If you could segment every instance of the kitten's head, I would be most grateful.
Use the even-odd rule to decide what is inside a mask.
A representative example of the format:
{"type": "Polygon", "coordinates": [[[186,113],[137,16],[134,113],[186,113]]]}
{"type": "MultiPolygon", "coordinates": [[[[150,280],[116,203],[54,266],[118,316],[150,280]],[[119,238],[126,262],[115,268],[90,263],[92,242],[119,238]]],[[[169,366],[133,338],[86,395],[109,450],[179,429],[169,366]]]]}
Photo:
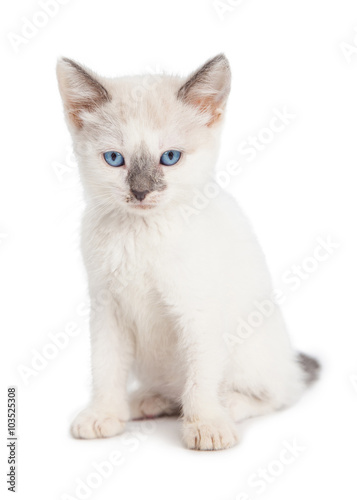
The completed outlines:
{"type": "Polygon", "coordinates": [[[206,63],[187,79],[165,75],[149,75],[108,79],[99,77],[89,70],[68,59],[62,59],[58,62],[57,71],[59,86],[64,105],[67,122],[73,138],[74,147],[79,163],[82,179],[88,199],[110,210],[117,209],[143,215],[175,205],[189,202],[196,189],[202,187],[210,178],[215,162],[218,150],[219,133],[230,88],[230,71],[228,62],[224,55],[218,55],[206,63]]]}

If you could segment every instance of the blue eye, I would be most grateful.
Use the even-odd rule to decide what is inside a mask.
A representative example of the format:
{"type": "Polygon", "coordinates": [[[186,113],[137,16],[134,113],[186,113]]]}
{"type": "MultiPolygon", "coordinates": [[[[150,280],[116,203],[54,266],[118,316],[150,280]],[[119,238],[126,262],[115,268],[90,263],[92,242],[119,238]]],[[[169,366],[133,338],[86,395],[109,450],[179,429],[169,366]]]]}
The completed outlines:
{"type": "Polygon", "coordinates": [[[160,159],[160,163],[164,165],[169,166],[176,164],[179,160],[181,156],[181,152],[176,150],[169,150],[165,152],[164,152],[160,159]]]}
{"type": "Polygon", "coordinates": [[[120,153],[113,151],[109,151],[104,153],[104,158],[105,160],[110,166],[117,167],[124,165],[124,158],[120,153]]]}

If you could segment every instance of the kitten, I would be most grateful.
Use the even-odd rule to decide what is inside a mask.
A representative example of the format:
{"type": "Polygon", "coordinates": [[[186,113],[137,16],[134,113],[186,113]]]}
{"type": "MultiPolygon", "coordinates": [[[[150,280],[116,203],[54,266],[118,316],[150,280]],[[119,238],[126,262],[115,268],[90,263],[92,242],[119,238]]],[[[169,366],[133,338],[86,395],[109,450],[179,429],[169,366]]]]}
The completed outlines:
{"type": "Polygon", "coordinates": [[[90,406],[77,416],[72,426],[72,436],[79,438],[97,438],[113,436],[123,432],[127,420],[181,413],[184,444],[190,449],[213,450],[228,448],[239,441],[235,422],[283,408],[295,402],[309,383],[316,378],[319,366],[313,358],[298,354],[292,349],[280,311],[275,305],[259,327],[248,333],[242,326],[242,320],[256,310],[256,304],[271,296],[271,282],[263,255],[249,224],[234,200],[222,189],[200,213],[190,214],[193,197],[211,183],[219,147],[219,140],[231,79],[229,64],[224,55],[218,55],[207,62],[187,79],[175,76],[104,78],[68,59],[60,59],[57,69],[59,86],[84,188],[87,206],[83,219],[82,250],[87,271],[92,308],[90,321],[92,356],[93,393],[90,406]],[[141,387],[130,396],[127,391],[129,373],[134,373],[141,387]]]}

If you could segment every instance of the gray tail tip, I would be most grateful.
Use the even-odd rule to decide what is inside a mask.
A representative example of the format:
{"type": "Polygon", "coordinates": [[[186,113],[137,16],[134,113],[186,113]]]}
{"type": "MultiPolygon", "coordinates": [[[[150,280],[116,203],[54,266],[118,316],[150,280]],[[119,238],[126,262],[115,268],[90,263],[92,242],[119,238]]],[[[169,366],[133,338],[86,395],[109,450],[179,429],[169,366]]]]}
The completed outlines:
{"type": "Polygon", "coordinates": [[[321,365],[318,360],[310,356],[303,353],[298,353],[297,358],[298,362],[303,370],[305,377],[305,381],[308,386],[318,379],[321,369],[321,365]]]}

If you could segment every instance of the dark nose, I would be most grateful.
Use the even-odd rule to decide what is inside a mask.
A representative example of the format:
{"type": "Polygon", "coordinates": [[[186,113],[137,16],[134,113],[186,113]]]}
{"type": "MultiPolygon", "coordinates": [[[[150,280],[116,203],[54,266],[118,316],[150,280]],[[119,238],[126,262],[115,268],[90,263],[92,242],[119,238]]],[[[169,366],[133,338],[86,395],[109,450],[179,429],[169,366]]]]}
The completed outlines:
{"type": "Polygon", "coordinates": [[[141,191],[137,191],[132,189],[131,191],[137,200],[138,199],[139,201],[143,201],[147,195],[150,191],[149,190],[141,191]]]}

